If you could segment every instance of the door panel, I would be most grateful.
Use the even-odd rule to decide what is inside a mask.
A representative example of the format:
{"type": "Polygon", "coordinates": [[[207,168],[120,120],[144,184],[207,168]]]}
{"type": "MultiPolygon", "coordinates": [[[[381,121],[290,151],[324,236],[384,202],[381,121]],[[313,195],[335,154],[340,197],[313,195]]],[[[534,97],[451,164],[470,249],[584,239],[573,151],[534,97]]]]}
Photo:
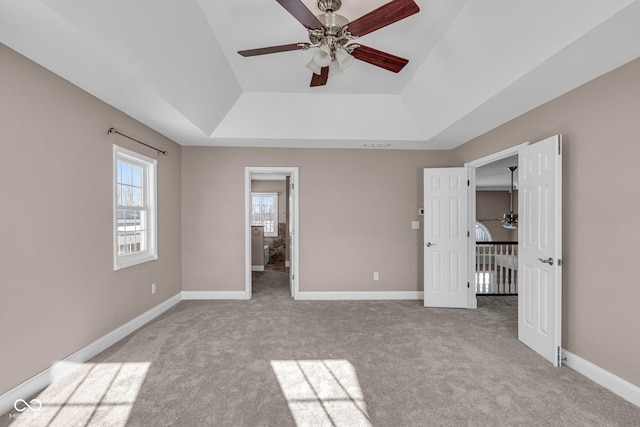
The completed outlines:
{"type": "Polygon", "coordinates": [[[562,273],[561,261],[562,257],[561,192],[562,173],[561,136],[557,135],[522,149],[519,154],[519,202],[520,210],[518,235],[519,241],[518,269],[520,273],[519,320],[518,336],[520,340],[540,354],[556,366],[560,366],[561,331],[562,273]]]}
{"type": "Polygon", "coordinates": [[[288,214],[287,247],[287,251],[290,260],[289,265],[289,273],[290,295],[295,298],[294,283],[295,272],[294,265],[292,261],[293,254],[295,253],[293,246],[295,242],[293,234],[294,226],[294,193],[293,182],[289,176],[287,179],[287,192],[288,198],[287,202],[288,208],[287,210],[288,214]]]}
{"type": "Polygon", "coordinates": [[[435,168],[424,170],[424,201],[425,205],[424,248],[424,307],[445,307],[466,308],[468,304],[468,174],[467,168],[435,168]]]}

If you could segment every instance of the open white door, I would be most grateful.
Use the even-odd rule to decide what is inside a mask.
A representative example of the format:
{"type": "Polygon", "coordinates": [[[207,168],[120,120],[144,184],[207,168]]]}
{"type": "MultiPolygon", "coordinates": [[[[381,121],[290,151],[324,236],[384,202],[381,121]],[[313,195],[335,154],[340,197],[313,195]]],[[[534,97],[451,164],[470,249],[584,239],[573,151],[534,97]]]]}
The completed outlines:
{"type": "Polygon", "coordinates": [[[556,366],[561,365],[562,248],[561,196],[562,174],[562,144],[561,135],[557,135],[522,149],[519,153],[519,186],[518,191],[519,213],[519,225],[518,234],[519,244],[518,267],[519,277],[518,338],[556,366]]]}
{"type": "Polygon", "coordinates": [[[468,168],[424,168],[424,307],[435,307],[468,308],[469,273],[468,259],[469,253],[468,168]]]}
{"type": "Polygon", "coordinates": [[[293,257],[295,252],[293,246],[295,243],[293,231],[295,229],[294,224],[295,219],[294,216],[294,185],[292,177],[288,181],[289,188],[287,193],[289,197],[288,202],[288,218],[287,243],[288,247],[287,249],[290,258],[289,269],[290,296],[295,298],[294,285],[295,272],[294,269],[293,257]]]}

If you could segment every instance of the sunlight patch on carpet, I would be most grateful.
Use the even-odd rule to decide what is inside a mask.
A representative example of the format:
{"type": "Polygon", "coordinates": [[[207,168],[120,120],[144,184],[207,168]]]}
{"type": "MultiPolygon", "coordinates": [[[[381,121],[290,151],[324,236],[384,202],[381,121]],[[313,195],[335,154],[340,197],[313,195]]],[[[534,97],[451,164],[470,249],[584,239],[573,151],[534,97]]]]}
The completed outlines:
{"type": "Polygon", "coordinates": [[[372,427],[366,408],[364,398],[355,369],[348,360],[285,360],[270,362],[296,424],[300,426],[317,425],[355,426],[372,427]]]}
{"type": "Polygon", "coordinates": [[[39,394],[35,400],[41,404],[37,411],[34,405],[32,409],[26,409],[14,415],[12,427],[41,425],[80,426],[104,425],[115,426],[125,426],[151,363],[84,363],[67,375],[52,384],[39,394]]]}

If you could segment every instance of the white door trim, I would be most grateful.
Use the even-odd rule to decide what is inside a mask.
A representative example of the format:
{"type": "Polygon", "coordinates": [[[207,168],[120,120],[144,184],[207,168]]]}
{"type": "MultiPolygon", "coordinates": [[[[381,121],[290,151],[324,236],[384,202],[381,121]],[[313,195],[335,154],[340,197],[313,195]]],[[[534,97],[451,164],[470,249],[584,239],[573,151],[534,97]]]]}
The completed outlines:
{"type": "Polygon", "coordinates": [[[299,167],[245,167],[245,294],[247,299],[250,299],[252,295],[252,273],[251,250],[251,218],[250,214],[251,200],[251,176],[253,173],[266,174],[290,174],[293,191],[294,206],[293,211],[293,251],[291,254],[291,267],[294,273],[293,288],[293,298],[297,300],[299,291],[299,278],[300,274],[299,267],[299,167]]]}
{"type": "Polygon", "coordinates": [[[530,145],[530,142],[527,141],[523,143],[513,147],[508,148],[481,158],[465,163],[464,166],[476,168],[493,162],[505,158],[515,155],[522,149],[530,145]]]}

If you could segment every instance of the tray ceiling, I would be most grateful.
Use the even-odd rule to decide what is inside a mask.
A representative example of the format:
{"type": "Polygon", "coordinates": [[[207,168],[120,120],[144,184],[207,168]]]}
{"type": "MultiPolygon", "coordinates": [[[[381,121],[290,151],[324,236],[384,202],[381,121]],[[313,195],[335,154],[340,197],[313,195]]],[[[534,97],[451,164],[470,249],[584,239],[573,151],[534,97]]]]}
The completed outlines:
{"type": "MultiPolygon", "coordinates": [[[[540,0],[535,2],[446,0],[418,1],[421,12],[361,38],[361,43],[411,60],[398,75],[358,61],[341,76],[331,76],[326,87],[309,88],[311,73],[305,66],[313,51],[295,51],[249,58],[238,56],[238,50],[307,41],[307,31],[275,1],[155,0],[4,0],[0,2],[0,42],[183,145],[360,148],[366,145],[402,149],[450,149],[640,56],[640,0],[540,0]]],[[[345,0],[339,13],[352,20],[384,4],[385,0],[345,0]]],[[[319,13],[314,0],[302,0],[311,11],[319,13]]]]}

